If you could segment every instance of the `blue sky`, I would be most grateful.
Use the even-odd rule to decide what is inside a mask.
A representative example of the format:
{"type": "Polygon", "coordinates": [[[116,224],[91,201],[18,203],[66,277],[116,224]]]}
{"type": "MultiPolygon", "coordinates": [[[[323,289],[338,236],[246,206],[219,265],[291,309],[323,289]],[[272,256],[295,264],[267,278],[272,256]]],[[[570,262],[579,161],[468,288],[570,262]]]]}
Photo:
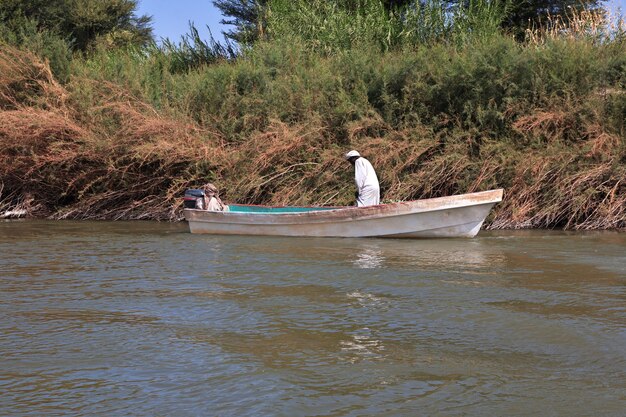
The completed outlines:
{"type": "Polygon", "coordinates": [[[211,0],[139,0],[138,14],[145,14],[150,15],[154,18],[152,24],[156,39],[167,38],[177,41],[185,34],[189,32],[189,21],[193,22],[203,38],[208,38],[207,24],[217,41],[223,39],[221,32],[226,28],[218,22],[223,18],[218,9],[215,8],[211,0]]]}
{"type": "MultiPolygon", "coordinates": [[[[138,14],[147,14],[153,16],[153,26],[156,39],[165,38],[169,38],[177,42],[184,34],[188,33],[189,23],[191,20],[198,29],[203,39],[207,39],[208,35],[207,24],[214,36],[218,40],[223,40],[221,32],[228,29],[218,22],[223,18],[220,13],[213,5],[211,0],[139,0],[138,14]]],[[[626,15],[626,0],[611,0],[606,3],[610,8],[616,8],[621,7],[622,14],[626,15]]]]}

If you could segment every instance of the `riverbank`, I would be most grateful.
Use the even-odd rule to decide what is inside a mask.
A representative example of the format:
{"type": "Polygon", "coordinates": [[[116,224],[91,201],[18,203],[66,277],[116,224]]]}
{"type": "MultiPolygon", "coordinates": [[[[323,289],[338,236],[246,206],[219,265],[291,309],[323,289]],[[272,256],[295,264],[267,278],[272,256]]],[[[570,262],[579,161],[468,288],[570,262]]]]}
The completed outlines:
{"type": "Polygon", "coordinates": [[[182,71],[164,53],[104,52],[73,61],[69,81],[61,85],[44,62],[31,52],[0,46],[0,212],[21,211],[28,216],[58,219],[179,219],[183,190],[209,182],[217,183],[226,202],[285,205],[349,205],[353,197],[352,171],[341,155],[349,149],[357,149],[373,163],[379,174],[384,201],[396,201],[443,196],[497,188],[506,189],[505,200],[496,206],[488,222],[488,228],[625,229],[626,223],[626,49],[622,39],[598,44],[591,39],[558,38],[523,46],[506,36],[496,36],[461,47],[443,43],[385,52],[360,47],[334,54],[316,54],[300,41],[263,43],[233,62],[226,60],[182,71]]]}

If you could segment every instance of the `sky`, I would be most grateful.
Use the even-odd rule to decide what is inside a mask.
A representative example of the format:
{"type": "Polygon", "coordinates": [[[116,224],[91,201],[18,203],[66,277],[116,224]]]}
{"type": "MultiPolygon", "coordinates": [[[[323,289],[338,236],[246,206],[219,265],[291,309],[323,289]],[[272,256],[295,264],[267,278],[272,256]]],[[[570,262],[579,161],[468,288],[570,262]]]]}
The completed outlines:
{"type": "MultiPolygon", "coordinates": [[[[223,17],[210,0],[140,0],[137,14],[141,15],[145,14],[153,16],[153,26],[155,39],[168,38],[174,41],[179,41],[183,35],[189,32],[189,21],[193,22],[204,40],[209,38],[208,26],[216,40],[223,41],[222,31],[232,28],[219,23],[223,17]]],[[[622,15],[626,15],[626,0],[609,0],[604,4],[613,9],[621,8],[622,15]]]]}
{"type": "Polygon", "coordinates": [[[153,17],[152,24],[154,34],[156,39],[167,38],[174,41],[179,41],[181,37],[189,32],[189,22],[193,22],[203,39],[208,39],[209,35],[208,26],[216,40],[223,41],[222,31],[230,29],[219,23],[223,17],[218,9],[215,8],[211,0],[139,0],[137,14],[142,15],[147,14],[153,17]]]}

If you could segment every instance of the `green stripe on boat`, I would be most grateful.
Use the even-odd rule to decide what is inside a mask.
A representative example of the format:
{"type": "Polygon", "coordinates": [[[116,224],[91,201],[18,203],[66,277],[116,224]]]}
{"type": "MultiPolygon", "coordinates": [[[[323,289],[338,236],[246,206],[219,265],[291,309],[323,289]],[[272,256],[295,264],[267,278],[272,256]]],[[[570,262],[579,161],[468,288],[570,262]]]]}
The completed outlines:
{"type": "Polygon", "coordinates": [[[305,212],[322,211],[333,210],[337,207],[272,207],[260,206],[238,205],[229,205],[229,211],[233,212],[244,213],[271,214],[294,213],[305,212]]]}

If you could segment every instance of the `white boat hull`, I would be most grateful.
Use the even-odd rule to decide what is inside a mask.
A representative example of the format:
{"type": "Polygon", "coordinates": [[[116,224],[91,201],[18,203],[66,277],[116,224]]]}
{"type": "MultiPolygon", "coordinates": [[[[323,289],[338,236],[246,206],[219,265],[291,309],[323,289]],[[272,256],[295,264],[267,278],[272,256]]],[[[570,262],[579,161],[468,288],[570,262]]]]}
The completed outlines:
{"type": "Polygon", "coordinates": [[[329,210],[292,213],[279,213],[218,212],[190,209],[185,209],[184,214],[192,233],[240,235],[297,236],[322,237],[375,237],[410,238],[472,237],[477,234],[493,205],[502,200],[503,189],[453,196],[365,207],[348,207],[329,210]]]}

